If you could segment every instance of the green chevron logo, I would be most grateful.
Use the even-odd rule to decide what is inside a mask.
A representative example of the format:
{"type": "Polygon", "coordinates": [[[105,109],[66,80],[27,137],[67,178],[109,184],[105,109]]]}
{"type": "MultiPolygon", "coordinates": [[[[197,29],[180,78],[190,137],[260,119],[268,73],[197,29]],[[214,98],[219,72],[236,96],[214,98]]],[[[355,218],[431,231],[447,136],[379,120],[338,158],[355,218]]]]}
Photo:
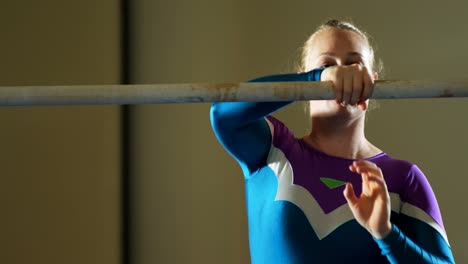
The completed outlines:
{"type": "Polygon", "coordinates": [[[346,184],[346,182],[329,178],[321,177],[320,176],[320,180],[330,189],[333,189],[341,186],[346,184]]]}

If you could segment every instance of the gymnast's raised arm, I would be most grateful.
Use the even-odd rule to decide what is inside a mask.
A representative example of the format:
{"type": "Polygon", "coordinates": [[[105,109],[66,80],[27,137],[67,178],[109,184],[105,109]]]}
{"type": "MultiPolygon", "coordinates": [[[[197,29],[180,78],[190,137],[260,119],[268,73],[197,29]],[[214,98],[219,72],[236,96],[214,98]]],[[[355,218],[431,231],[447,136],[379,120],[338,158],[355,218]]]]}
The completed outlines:
{"type": "MultiPolygon", "coordinates": [[[[265,117],[275,111],[291,103],[292,102],[217,102],[211,106],[210,116],[212,127],[218,139],[223,146],[239,163],[245,175],[254,171],[264,164],[270,148],[272,135],[274,131],[270,127],[265,117]]],[[[285,74],[262,77],[249,81],[252,82],[276,82],[299,81],[319,81],[321,73],[324,69],[316,69],[308,72],[296,74],[285,74]]]]}

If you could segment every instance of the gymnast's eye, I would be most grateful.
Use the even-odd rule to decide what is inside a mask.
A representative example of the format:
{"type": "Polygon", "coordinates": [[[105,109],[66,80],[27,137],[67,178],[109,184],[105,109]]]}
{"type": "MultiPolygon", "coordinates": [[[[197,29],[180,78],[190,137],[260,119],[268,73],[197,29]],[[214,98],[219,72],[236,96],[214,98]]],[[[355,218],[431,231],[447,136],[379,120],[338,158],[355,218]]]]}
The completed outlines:
{"type": "Polygon", "coordinates": [[[323,55],[319,56],[316,62],[316,65],[320,67],[318,68],[324,68],[333,66],[337,65],[338,61],[336,60],[338,59],[333,56],[325,54],[326,55],[323,55]]]}
{"type": "Polygon", "coordinates": [[[346,59],[345,64],[345,65],[360,64],[364,66],[365,66],[365,64],[362,56],[360,55],[353,55],[346,59]]]}
{"type": "Polygon", "coordinates": [[[359,64],[363,65],[364,67],[364,63],[360,60],[350,60],[352,61],[348,61],[346,64],[346,65],[359,64]]]}
{"type": "Polygon", "coordinates": [[[326,68],[332,66],[336,65],[334,64],[336,63],[329,62],[325,62],[320,64],[321,65],[320,68],[326,68]]]}

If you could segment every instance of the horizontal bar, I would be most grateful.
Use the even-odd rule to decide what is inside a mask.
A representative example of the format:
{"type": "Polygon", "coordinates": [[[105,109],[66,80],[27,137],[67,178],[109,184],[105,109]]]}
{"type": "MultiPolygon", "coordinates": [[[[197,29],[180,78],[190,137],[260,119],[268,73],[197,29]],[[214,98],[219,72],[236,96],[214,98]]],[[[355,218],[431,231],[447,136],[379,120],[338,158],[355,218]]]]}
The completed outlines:
{"type": "MultiPolygon", "coordinates": [[[[73,105],[146,104],[207,102],[230,101],[290,101],[323,100],[333,99],[333,93],[331,84],[326,82],[244,82],[242,83],[174,84],[110,85],[83,85],[61,86],[18,86],[0,87],[0,106],[66,105],[73,105]]],[[[468,97],[468,81],[376,81],[372,98],[377,99],[422,98],[468,97]]]]}

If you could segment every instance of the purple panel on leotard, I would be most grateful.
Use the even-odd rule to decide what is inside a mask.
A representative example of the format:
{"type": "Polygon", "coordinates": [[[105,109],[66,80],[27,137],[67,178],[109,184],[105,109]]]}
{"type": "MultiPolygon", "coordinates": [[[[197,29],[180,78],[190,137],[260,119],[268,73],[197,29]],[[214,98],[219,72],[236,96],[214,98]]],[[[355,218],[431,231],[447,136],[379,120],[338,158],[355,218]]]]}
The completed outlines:
{"type": "MultiPolygon", "coordinates": [[[[343,195],[344,186],[331,189],[320,181],[320,177],[324,177],[352,183],[356,193],[359,197],[362,189],[361,185],[362,183],[360,175],[352,172],[347,168],[356,160],[330,156],[313,148],[301,139],[297,139],[293,134],[283,123],[271,116],[266,118],[272,123],[274,129],[273,146],[281,150],[285,155],[292,167],[294,184],[304,187],[314,198],[325,213],[329,213],[346,203],[346,200],[343,195]]],[[[384,153],[365,159],[374,163],[381,168],[387,185],[388,191],[399,194],[402,201],[413,205],[423,210],[429,215],[443,228],[442,220],[437,202],[428,181],[422,172],[414,165],[409,162],[400,160],[394,159],[384,153]]]]}

